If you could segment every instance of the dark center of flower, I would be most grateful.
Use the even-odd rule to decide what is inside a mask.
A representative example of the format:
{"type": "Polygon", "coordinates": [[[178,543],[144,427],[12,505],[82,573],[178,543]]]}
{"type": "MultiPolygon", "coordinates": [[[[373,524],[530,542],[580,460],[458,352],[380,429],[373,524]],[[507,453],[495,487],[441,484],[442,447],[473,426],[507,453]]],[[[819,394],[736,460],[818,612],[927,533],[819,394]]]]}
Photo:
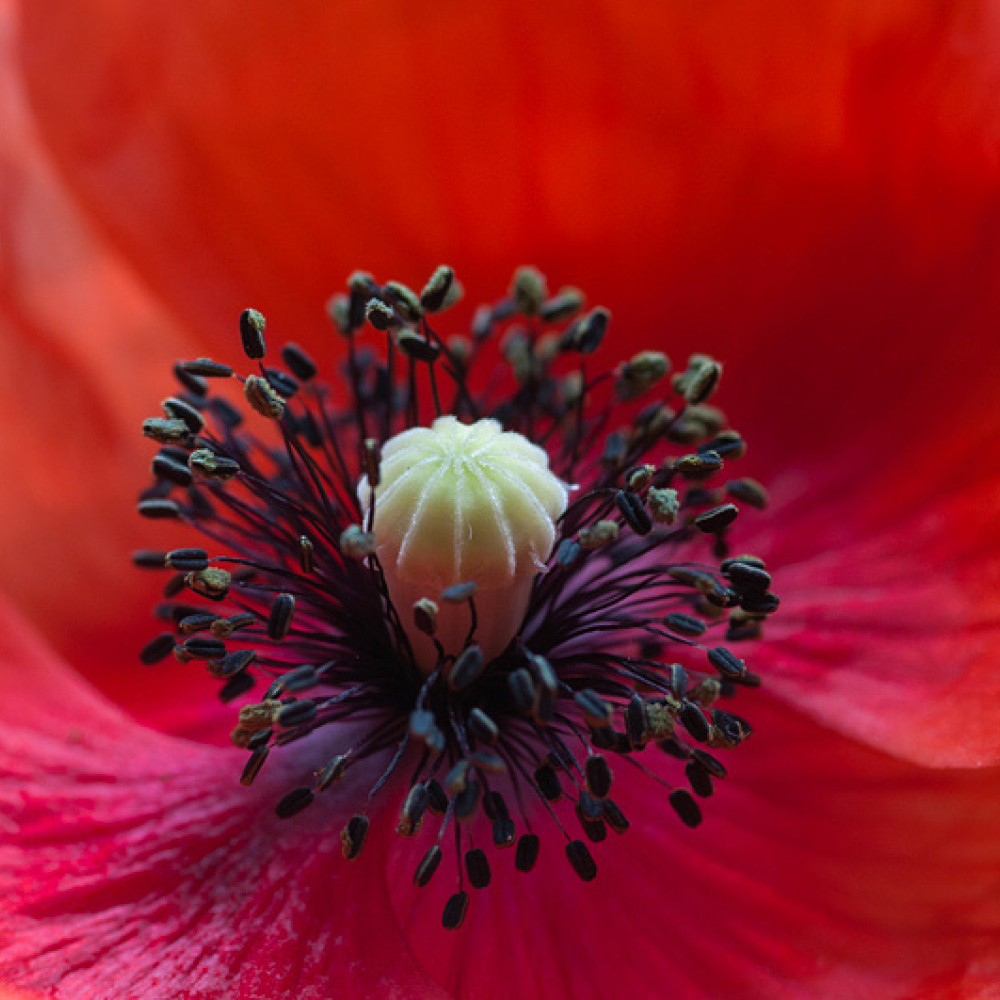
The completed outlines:
{"type": "Polygon", "coordinates": [[[413,872],[417,886],[430,882],[453,840],[459,883],[443,909],[444,927],[461,926],[471,898],[464,887],[484,888],[503,849],[511,848],[517,872],[534,868],[546,831],[564,842],[567,863],[585,881],[598,875],[591,845],[629,829],[624,811],[611,796],[613,768],[634,768],[663,790],[681,822],[693,828],[725,767],[708,749],[731,750],[752,732],[747,722],[716,704],[759,679],[725,644],[759,637],[762,622],[779,604],[760,558],[729,555],[727,537],[740,503],[763,508],[767,494],[753,479],[718,481],[726,463],[742,456],[746,446],[708,399],[717,388],[722,366],[699,354],[670,379],[666,356],[647,350],[612,369],[589,370],[611,319],[605,308],[584,309],[582,293],[568,288],[550,296],[538,271],[520,268],[507,298],[477,311],[468,335],[443,339],[431,324],[460,294],[452,270],[441,267],[421,293],[356,272],[328,310],[347,347],[343,379],[332,386],[317,380],[317,366],[298,345],[284,345],[281,368],[265,365],[264,318],[250,309],[239,320],[244,352],[259,368],[244,377],[213,359],[180,362],[174,370],[182,388],[143,429],[161,447],[152,464],[155,482],[138,503],[143,516],[179,520],[203,534],[210,547],[135,553],[136,565],[173,571],[157,614],[174,626],[145,646],[144,662],[204,660],[227,703],[266,685],[256,701],[241,706],[231,741],[250,753],[241,781],[251,785],[271,753],[313,735],[300,752],[305,780],[276,802],[278,816],[292,818],[364,761],[379,774],[341,833],[345,858],[361,854],[376,801],[398,797],[398,834],[430,839],[413,872]],[[249,422],[223,391],[236,382],[254,414],[249,422]],[[668,768],[662,752],[648,767],[639,753],[652,746],[681,762],[668,768]],[[373,328],[385,338],[383,350],[361,344],[373,328]]]}

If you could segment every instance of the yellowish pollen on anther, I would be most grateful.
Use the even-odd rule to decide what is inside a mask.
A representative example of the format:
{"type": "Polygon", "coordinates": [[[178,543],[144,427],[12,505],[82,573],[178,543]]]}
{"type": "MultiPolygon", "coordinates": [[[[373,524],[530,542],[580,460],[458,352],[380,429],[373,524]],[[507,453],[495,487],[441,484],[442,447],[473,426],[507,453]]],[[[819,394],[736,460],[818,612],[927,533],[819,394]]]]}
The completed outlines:
{"type": "MultiPolygon", "coordinates": [[[[550,470],[546,451],[489,418],[466,424],[449,415],[435,420],[431,427],[414,427],[386,441],[381,449],[380,482],[375,491],[374,531],[377,552],[392,600],[406,625],[421,667],[432,670],[437,652],[428,637],[411,626],[413,604],[422,599],[436,600],[444,589],[459,583],[476,583],[479,621],[476,637],[487,657],[499,655],[517,631],[526,610],[533,578],[543,570],[557,536],[556,522],[567,506],[567,486],[550,470]]],[[[443,605],[437,623],[437,636],[448,653],[459,653],[469,628],[469,612],[466,606],[443,605]]],[[[365,477],[357,490],[367,519],[371,501],[371,490],[365,477]]]]}

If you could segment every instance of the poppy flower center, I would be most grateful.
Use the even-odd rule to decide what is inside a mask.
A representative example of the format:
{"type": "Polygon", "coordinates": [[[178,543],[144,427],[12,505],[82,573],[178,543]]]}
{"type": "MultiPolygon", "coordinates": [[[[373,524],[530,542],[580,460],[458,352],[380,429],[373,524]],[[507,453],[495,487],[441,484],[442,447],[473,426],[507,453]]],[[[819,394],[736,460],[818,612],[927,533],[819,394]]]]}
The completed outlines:
{"type": "Polygon", "coordinates": [[[612,799],[614,771],[632,768],[693,828],[726,767],[712,751],[732,751],[752,732],[748,722],[719,705],[759,679],[729,647],[760,636],[763,622],[779,605],[761,559],[729,553],[729,537],[739,506],[764,507],[765,489],[753,480],[723,478],[746,445],[709,400],[720,382],[721,364],[701,354],[672,376],[666,355],[648,349],[611,368],[594,368],[611,316],[571,287],[552,294],[535,268],[518,269],[508,296],[477,310],[467,333],[443,337],[438,319],[461,295],[452,269],[441,267],[420,293],[358,271],[328,307],[346,354],[342,380],[331,387],[302,347],[286,343],[279,366],[267,365],[264,316],[249,308],[239,318],[243,351],[257,370],[242,376],[226,363],[202,358],[175,366],[180,388],[142,428],[160,447],[152,462],[153,484],[139,500],[140,515],[181,522],[202,535],[206,546],[134,553],[136,566],[169,571],[158,616],[171,626],[144,647],[142,661],[202,661],[219,683],[223,702],[240,701],[231,740],[250,753],[241,780],[251,785],[273,752],[292,754],[302,777],[274,806],[285,820],[331,795],[350,768],[372,777],[340,833],[345,859],[360,857],[371,823],[393,808],[397,833],[420,843],[413,882],[428,887],[448,852],[456,864],[456,882],[441,911],[445,928],[462,926],[473,890],[485,889],[508,848],[515,872],[531,872],[550,839],[562,842],[565,861],[585,882],[598,876],[593,846],[629,829],[626,810],[643,804],[612,799]]]}

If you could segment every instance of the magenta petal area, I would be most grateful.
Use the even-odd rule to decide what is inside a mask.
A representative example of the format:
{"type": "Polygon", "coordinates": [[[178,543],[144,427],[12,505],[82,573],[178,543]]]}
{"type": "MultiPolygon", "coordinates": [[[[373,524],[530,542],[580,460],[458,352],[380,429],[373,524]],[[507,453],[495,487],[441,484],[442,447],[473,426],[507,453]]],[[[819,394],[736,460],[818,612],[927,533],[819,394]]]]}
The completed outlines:
{"type": "Polygon", "coordinates": [[[775,502],[759,531],[748,532],[740,541],[767,559],[783,604],[765,630],[765,641],[751,654],[769,689],[829,726],[883,750],[932,767],[976,767],[1000,761],[996,721],[1000,711],[1000,481],[980,456],[994,452],[998,437],[982,433],[982,419],[974,441],[946,456],[930,444],[908,462],[897,460],[900,448],[859,446],[860,455],[826,469],[789,473],[774,482],[775,502]]]}
{"type": "MultiPolygon", "coordinates": [[[[485,890],[467,888],[472,897],[465,924],[457,934],[440,931],[441,908],[457,886],[454,865],[443,865],[428,887],[412,887],[412,870],[429,837],[393,852],[390,882],[400,922],[407,929],[414,952],[454,995],[471,998],[634,997],[831,997],[976,996],[1000,975],[1000,963],[994,945],[1000,926],[1000,775],[996,772],[927,769],[875,752],[760,694],[743,706],[757,728],[753,738],[725,761],[731,774],[703,804],[704,823],[693,831],[682,826],[667,806],[665,791],[615,757],[612,795],[633,823],[629,832],[591,847],[599,872],[595,882],[581,883],[565,861],[563,836],[544,815],[533,817],[544,842],[534,873],[515,873],[512,853],[476,841],[490,855],[494,878],[485,890]]],[[[563,815],[572,836],[580,836],[568,809],[563,815]]]]}
{"type": "Polygon", "coordinates": [[[365,855],[351,866],[341,856],[339,829],[365,792],[343,784],[343,801],[325,800],[287,822],[277,819],[273,807],[280,795],[309,777],[295,771],[296,755],[263,773],[251,790],[237,783],[245,755],[168,738],[132,724],[73,676],[7,612],[0,613],[0,896],[0,984],[74,1000],[107,1000],[111,998],[213,998],[435,997],[442,994],[415,962],[398,930],[386,893],[382,860],[392,824],[375,822],[365,855]]]}

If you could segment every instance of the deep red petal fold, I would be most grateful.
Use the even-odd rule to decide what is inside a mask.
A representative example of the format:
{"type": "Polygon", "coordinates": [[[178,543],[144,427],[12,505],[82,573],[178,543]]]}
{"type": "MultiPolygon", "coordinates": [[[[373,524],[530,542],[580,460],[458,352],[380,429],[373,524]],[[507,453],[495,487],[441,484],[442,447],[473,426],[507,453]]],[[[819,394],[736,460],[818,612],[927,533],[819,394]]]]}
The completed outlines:
{"type": "Polygon", "coordinates": [[[151,451],[139,434],[140,423],[173,388],[168,368],[174,358],[196,352],[163,305],[153,298],[130,262],[109,247],[64,184],[41,138],[26,96],[15,53],[18,25],[9,4],[0,8],[0,238],[0,404],[0,467],[5,477],[0,520],[0,586],[73,663],[133,711],[159,719],[178,688],[173,678],[135,670],[136,654],[150,633],[149,611],[163,582],[128,570],[128,550],[150,544],[149,531],[134,514],[134,498],[146,478],[151,451]]]}
{"type": "Polygon", "coordinates": [[[4,608],[0,622],[0,692],[4,737],[0,753],[0,896],[0,982],[65,997],[102,1000],[110,996],[175,997],[433,996],[442,994],[421,969],[399,934],[377,863],[392,827],[377,824],[368,847],[375,864],[348,866],[340,856],[339,830],[358,790],[345,787],[346,803],[298,817],[293,828],[274,817],[273,804],[284,790],[309,777],[280,762],[251,791],[238,785],[242,755],[169,738],[139,727],[85,686],[4,608]]]}
{"type": "Polygon", "coordinates": [[[974,767],[997,762],[1000,751],[994,724],[1000,705],[1000,604],[996,596],[1000,573],[1000,479],[987,456],[996,451],[999,417],[986,414],[961,437],[883,438],[882,447],[867,461],[848,455],[810,473],[788,473],[776,482],[776,505],[740,539],[769,559],[783,603],[752,659],[767,677],[770,689],[844,732],[880,748],[932,766],[974,767]]]}

